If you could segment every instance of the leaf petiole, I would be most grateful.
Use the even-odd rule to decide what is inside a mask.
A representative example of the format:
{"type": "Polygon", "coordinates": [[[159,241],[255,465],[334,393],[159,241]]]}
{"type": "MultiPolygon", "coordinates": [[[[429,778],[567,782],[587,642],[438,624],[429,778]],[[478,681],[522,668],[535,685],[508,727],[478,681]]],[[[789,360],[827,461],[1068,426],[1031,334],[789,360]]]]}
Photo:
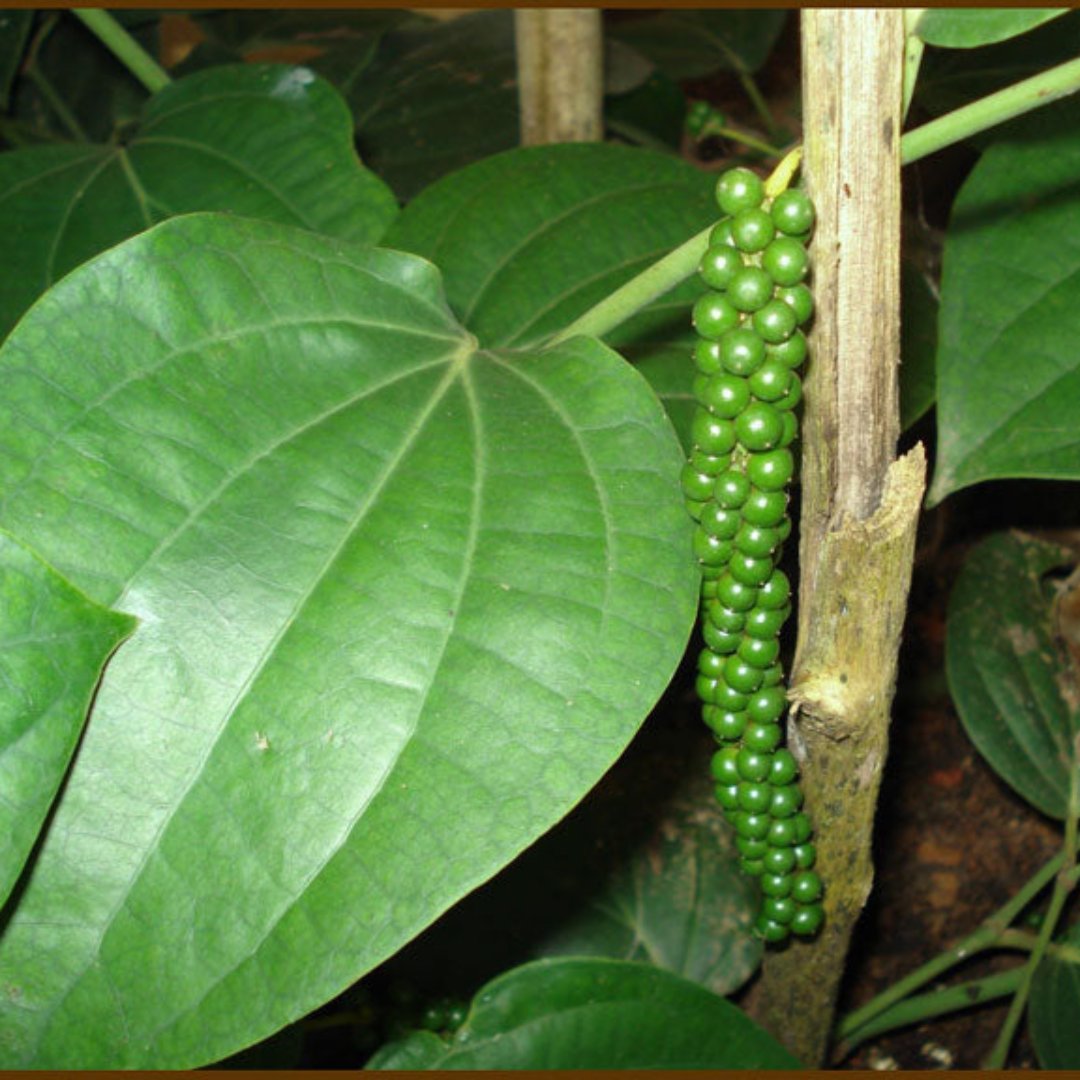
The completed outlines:
{"type": "Polygon", "coordinates": [[[1080,813],[1080,770],[1073,768],[1068,816],[1065,823],[1065,834],[1061,853],[1062,865],[1054,880],[1054,886],[1048,908],[1033,950],[1021,970],[1019,983],[998,1037],[983,1065],[988,1069],[1003,1069],[1016,1031],[1025,1011],[1035,973],[1046,952],[1069,895],[1076,882],[1075,874],[1078,837],[1078,817],[1080,813]]]}
{"type": "MultiPolygon", "coordinates": [[[[904,134],[900,141],[901,164],[908,164],[981,131],[1080,90],[1080,58],[1062,64],[954,111],[904,134]]],[[[709,229],[689,240],[604,299],[549,341],[554,344],[576,334],[602,336],[629,318],[648,303],[675,287],[695,273],[706,248],[709,229]]]]}
{"type": "Polygon", "coordinates": [[[1010,900],[984,921],[982,925],[956,945],[909,974],[869,1002],[841,1019],[836,1030],[837,1038],[845,1042],[857,1037],[861,1041],[861,1029],[911,994],[977,953],[1000,947],[1002,938],[1015,918],[1044,888],[1060,875],[1067,862],[1075,859],[1076,840],[1074,835],[1072,849],[1063,849],[1039,869],[1010,900]]]}
{"type": "Polygon", "coordinates": [[[851,1032],[836,1049],[835,1060],[841,1061],[860,1045],[868,1040],[884,1033],[1014,994],[1022,980],[1024,965],[1012,969],[951,987],[911,997],[897,1003],[851,1032]]]}
{"type": "Polygon", "coordinates": [[[170,76],[117,21],[113,16],[103,9],[72,9],[72,13],[106,46],[151,93],[161,90],[171,82],[170,76]]]}
{"type": "Polygon", "coordinates": [[[904,134],[901,140],[901,164],[908,164],[973,135],[1080,90],[1080,59],[1074,59],[955,110],[904,134]]]}

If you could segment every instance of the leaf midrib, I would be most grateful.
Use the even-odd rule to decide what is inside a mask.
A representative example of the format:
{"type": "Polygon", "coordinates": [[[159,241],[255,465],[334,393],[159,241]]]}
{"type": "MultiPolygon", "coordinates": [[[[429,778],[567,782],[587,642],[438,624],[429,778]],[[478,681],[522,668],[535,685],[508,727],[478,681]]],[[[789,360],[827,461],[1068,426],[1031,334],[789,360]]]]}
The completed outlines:
{"type": "MultiPolygon", "coordinates": [[[[603,634],[608,622],[615,536],[615,527],[607,500],[590,453],[580,437],[577,426],[545,388],[493,351],[478,351],[472,354],[461,352],[459,366],[477,431],[482,430],[481,412],[472,383],[470,361],[481,356],[522,380],[539,396],[558,419],[574,436],[576,446],[586,467],[600,506],[605,530],[605,588],[601,607],[602,615],[599,635],[603,634]]],[[[280,912],[263,937],[264,942],[277,926],[305,895],[307,889],[344,845],[356,822],[382,790],[400,756],[400,751],[389,764],[370,795],[357,814],[350,819],[340,842],[311,874],[298,894],[280,912]]],[[[454,609],[460,611],[474,556],[482,498],[482,487],[478,479],[473,488],[473,513],[463,568],[454,609]]],[[[215,988],[226,980],[231,972],[227,972],[210,984],[201,997],[158,1026],[150,1036],[151,1041],[181,1018],[196,1010],[215,988]]],[[[435,666],[408,733],[414,733],[426,699],[456,627],[456,620],[449,625],[435,666]]],[[[443,384],[448,391],[454,374],[451,370],[443,384]]],[[[434,400],[425,414],[425,419],[438,401],[434,400]]],[[[236,969],[251,956],[242,959],[232,970],[236,969]]],[[[478,467],[476,476],[481,477],[484,471],[478,467]]],[[[477,437],[477,446],[482,448],[482,439],[477,437]]],[[[501,657],[505,664],[511,661],[501,657]]]]}

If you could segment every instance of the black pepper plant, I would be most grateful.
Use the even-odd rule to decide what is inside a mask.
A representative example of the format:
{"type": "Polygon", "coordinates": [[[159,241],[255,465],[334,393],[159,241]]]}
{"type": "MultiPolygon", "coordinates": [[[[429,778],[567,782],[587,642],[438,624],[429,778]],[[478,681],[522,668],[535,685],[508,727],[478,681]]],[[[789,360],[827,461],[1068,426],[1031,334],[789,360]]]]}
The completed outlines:
{"type": "MultiPolygon", "coordinates": [[[[794,181],[786,140],[752,78],[785,22],[782,12],[661,13],[662,40],[722,41],[767,139],[683,98],[650,34],[613,26],[651,79],[608,100],[614,129],[651,146],[575,145],[515,149],[512,12],[476,12],[445,26],[409,12],[255,13],[25,12],[0,17],[0,647],[0,1068],[190,1068],[216,1062],[260,1042],[277,1065],[303,1063],[287,1049],[328,1029],[347,1030],[375,1068],[796,1068],[797,1058],[725,998],[752,977],[765,948],[816,949],[832,886],[820,878],[792,740],[779,638],[796,598],[791,517],[803,375],[813,365],[815,209],[794,181]],[[696,697],[716,745],[686,766],[720,802],[658,835],[552,936],[532,935],[490,980],[402,995],[425,1030],[403,1037],[379,1010],[381,973],[445,913],[534,846],[596,786],[636,734],[677,671],[695,627],[696,697]],[[652,132],[638,92],[678,103],[674,127],[742,155],[718,180],[652,132]],[[252,62],[283,47],[305,49],[306,65],[252,62]]],[[[1026,1007],[1042,1063],[1076,1068],[1077,931],[1067,902],[1078,877],[1077,643],[1067,548],[1013,535],[976,550],[950,613],[949,677],[960,714],[981,751],[1028,802],[1064,825],[1061,851],[973,936],[839,1023],[840,1048],[995,994],[1012,1002],[992,1064],[1001,1065],[1026,1007]],[[1019,949],[1017,967],[931,996],[916,993],[967,952],[1019,949]],[[1051,889],[1037,934],[1011,924],[1051,889]]],[[[960,192],[945,248],[936,379],[939,437],[933,501],[983,480],[1013,476],[1076,480],[1076,257],[1066,243],[1080,211],[1080,129],[1064,107],[986,150],[960,192]]],[[[1037,41],[1055,67],[908,131],[901,146],[908,163],[1078,88],[1080,61],[1059,55],[1070,14],[1037,41]]],[[[1062,13],[926,11],[908,20],[908,99],[923,50],[1000,43],[1062,13]]],[[[561,864],[477,937],[526,928],[525,904],[574,878],[561,864]]]]}

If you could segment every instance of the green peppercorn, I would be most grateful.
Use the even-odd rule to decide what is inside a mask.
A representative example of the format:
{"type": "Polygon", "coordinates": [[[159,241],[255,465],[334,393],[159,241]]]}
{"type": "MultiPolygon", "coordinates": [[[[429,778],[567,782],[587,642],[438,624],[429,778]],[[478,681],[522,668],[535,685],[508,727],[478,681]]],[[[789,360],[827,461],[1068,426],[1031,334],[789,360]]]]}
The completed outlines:
{"type": "Polygon", "coordinates": [[[763,779],[768,778],[772,784],[776,785],[774,762],[774,752],[778,746],[781,738],[780,725],[774,722],[747,724],[744,735],[744,747],[753,751],[769,755],[769,771],[763,779]]]}
{"type": "Polygon", "coordinates": [[[699,268],[699,275],[707,286],[714,290],[721,291],[727,288],[734,273],[743,268],[745,264],[742,256],[738,250],[727,243],[717,243],[709,246],[699,268]]]}
{"type": "Polygon", "coordinates": [[[799,284],[807,274],[809,262],[805,247],[797,241],[788,236],[780,236],[772,240],[762,254],[761,264],[776,284],[782,287],[790,287],[799,284]]]}
{"type": "Polygon", "coordinates": [[[789,236],[796,236],[808,232],[814,221],[814,209],[809,199],[801,190],[789,189],[776,196],[771,205],[770,212],[778,231],[789,236]]]}
{"type": "Polygon", "coordinates": [[[790,338],[797,328],[797,321],[794,309],[781,299],[772,299],[754,313],[752,321],[755,332],[767,343],[775,344],[783,342],[790,338]]]}
{"type": "Polygon", "coordinates": [[[811,936],[819,931],[824,919],[824,913],[821,904],[811,904],[797,910],[790,925],[792,933],[802,936],[811,936]]]}
{"type": "Polygon", "coordinates": [[[763,251],[775,237],[776,227],[770,213],[760,208],[749,208],[740,211],[732,217],[731,225],[733,238],[736,246],[740,251],[747,253],[755,253],[763,251]]]}
{"type": "Polygon", "coordinates": [[[718,292],[705,293],[695,304],[692,313],[692,321],[695,329],[700,336],[717,341],[724,333],[738,325],[740,316],[739,311],[727,297],[726,295],[718,292]]]}
{"type": "Polygon", "coordinates": [[[730,307],[741,313],[752,313],[764,307],[773,297],[774,285],[772,280],[764,270],[753,266],[747,266],[735,273],[730,280],[725,296],[730,307]]]}
{"type": "Polygon", "coordinates": [[[778,447],[783,436],[785,427],[782,413],[773,405],[760,401],[751,401],[734,420],[737,438],[746,449],[753,451],[763,451],[778,447]]]}
{"type": "Polygon", "coordinates": [[[769,667],[776,662],[779,654],[779,641],[774,638],[770,640],[755,638],[742,635],[736,647],[738,656],[756,668],[764,669],[769,667]]]}
{"type": "Polygon", "coordinates": [[[748,327],[737,327],[726,332],[720,340],[716,343],[721,364],[730,373],[743,377],[753,374],[766,359],[766,346],[761,337],[748,327]]]}
{"type": "Polygon", "coordinates": [[[798,903],[811,903],[817,900],[822,894],[823,889],[821,879],[815,871],[801,871],[792,876],[791,887],[791,895],[798,903]]]}
{"type": "MultiPolygon", "coordinates": [[[[760,206],[764,197],[764,187],[760,178],[748,169],[736,168],[727,171],[719,178],[716,189],[716,200],[723,214],[733,216],[743,210],[760,206]]],[[[795,215],[789,210],[782,221],[794,221],[795,215]]],[[[802,229],[793,230],[797,232],[806,231],[807,225],[802,229]]],[[[781,223],[777,221],[777,227],[784,228],[781,223]]],[[[805,217],[805,211],[799,220],[805,217]]]]}

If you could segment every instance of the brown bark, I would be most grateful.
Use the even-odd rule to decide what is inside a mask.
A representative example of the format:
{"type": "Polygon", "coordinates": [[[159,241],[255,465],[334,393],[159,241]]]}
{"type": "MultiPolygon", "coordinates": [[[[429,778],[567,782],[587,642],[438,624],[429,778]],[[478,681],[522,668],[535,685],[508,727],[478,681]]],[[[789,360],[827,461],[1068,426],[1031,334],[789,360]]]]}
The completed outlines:
{"type": "Polygon", "coordinates": [[[926,481],[922,446],[894,461],[898,430],[901,63],[903,46],[902,11],[877,9],[805,10],[803,16],[804,179],[818,213],[811,249],[816,312],[805,391],[798,645],[792,676],[789,742],[801,763],[803,791],[815,824],[819,871],[825,883],[826,925],[816,940],[796,943],[768,957],[751,1006],[759,1019],[809,1066],[823,1063],[852,931],[872,887],[871,838],[913,559],[916,523],[926,481]]]}
{"type": "Polygon", "coordinates": [[[520,9],[515,14],[515,23],[522,146],[571,141],[596,141],[602,138],[603,61],[601,11],[597,9],[520,9]]]}

